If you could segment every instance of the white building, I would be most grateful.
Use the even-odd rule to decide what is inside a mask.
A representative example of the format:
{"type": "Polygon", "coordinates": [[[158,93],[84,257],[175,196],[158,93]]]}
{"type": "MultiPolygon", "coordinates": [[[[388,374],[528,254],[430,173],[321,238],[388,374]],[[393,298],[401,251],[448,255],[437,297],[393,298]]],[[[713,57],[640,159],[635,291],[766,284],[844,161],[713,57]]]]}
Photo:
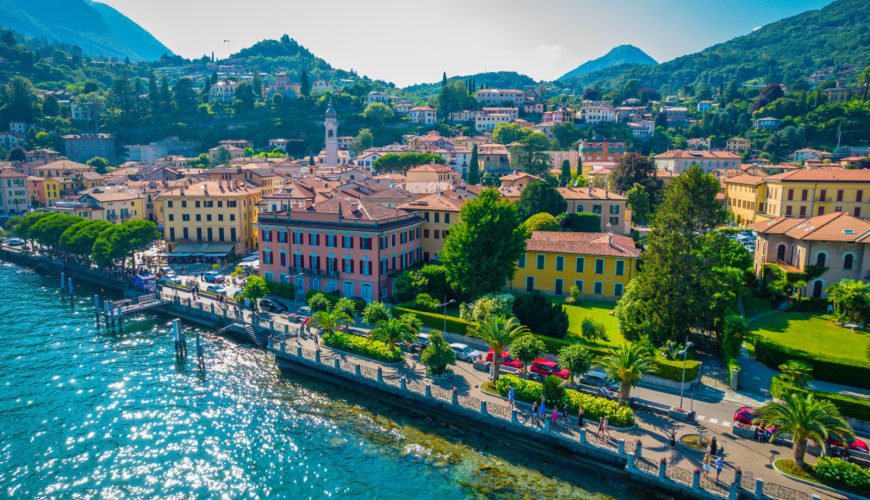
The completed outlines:
{"type": "Polygon", "coordinates": [[[0,144],[4,149],[8,151],[22,144],[24,140],[23,136],[17,133],[8,131],[3,131],[5,132],[0,132],[0,144]]]}
{"type": "Polygon", "coordinates": [[[428,106],[413,107],[409,112],[409,118],[412,123],[426,125],[433,125],[437,122],[436,115],[436,111],[432,108],[428,106]]]}
{"type": "Polygon", "coordinates": [[[632,132],[633,136],[643,139],[647,139],[653,136],[655,128],[654,122],[647,120],[643,120],[636,123],[629,123],[628,125],[632,132]]]}
{"type": "Polygon", "coordinates": [[[617,120],[616,110],[613,106],[604,104],[605,105],[584,105],[580,112],[582,120],[589,124],[593,124],[601,122],[616,122],[617,120]]]}
{"type": "Polygon", "coordinates": [[[703,100],[697,103],[697,109],[700,113],[704,113],[708,112],[713,109],[714,105],[712,101],[707,100],[703,100]]]}
{"type": "Polygon", "coordinates": [[[83,100],[75,99],[70,102],[70,109],[71,119],[74,121],[90,121],[96,119],[102,114],[103,108],[102,102],[98,100],[83,100]]]}
{"type": "Polygon", "coordinates": [[[525,94],[523,91],[511,89],[481,89],[476,91],[475,98],[478,103],[485,106],[500,106],[506,103],[510,103],[514,106],[518,107],[524,104],[525,100],[525,94]]]}
{"type": "Polygon", "coordinates": [[[376,102],[381,103],[387,105],[389,104],[389,97],[386,93],[379,91],[370,91],[366,97],[365,103],[368,105],[376,102]]]}
{"type": "Polygon", "coordinates": [[[490,113],[492,114],[477,113],[474,118],[475,130],[478,132],[492,132],[498,124],[505,123],[509,123],[512,121],[509,115],[501,113],[490,113]]]}
{"type": "Polygon", "coordinates": [[[219,81],[210,87],[209,92],[209,103],[231,104],[234,98],[236,89],[238,88],[239,83],[234,81],[219,81]]]}
{"type": "Polygon", "coordinates": [[[152,143],[147,145],[125,145],[124,148],[126,151],[126,157],[128,161],[151,163],[168,155],[168,151],[166,147],[152,143]]]}
{"type": "Polygon", "coordinates": [[[719,169],[738,169],[741,163],[741,158],[739,155],[725,151],[690,151],[674,150],[662,153],[654,157],[655,164],[658,171],[669,172],[679,175],[693,165],[699,165],[705,172],[709,172],[719,169]]]}
{"type": "Polygon", "coordinates": [[[22,135],[22,136],[26,134],[28,130],[33,126],[25,122],[19,121],[11,121],[9,124],[9,131],[18,134],[22,135]]]}

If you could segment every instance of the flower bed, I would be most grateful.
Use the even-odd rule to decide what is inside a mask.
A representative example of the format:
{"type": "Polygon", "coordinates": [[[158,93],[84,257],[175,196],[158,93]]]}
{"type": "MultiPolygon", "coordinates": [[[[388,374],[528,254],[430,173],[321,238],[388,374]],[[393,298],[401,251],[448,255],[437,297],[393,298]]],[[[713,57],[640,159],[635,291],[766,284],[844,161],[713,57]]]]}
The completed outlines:
{"type": "Polygon", "coordinates": [[[870,472],[853,463],[846,462],[838,458],[821,457],[815,466],[807,464],[804,468],[799,466],[791,459],[779,459],[774,462],[775,468],[780,472],[797,480],[820,485],[837,490],[841,489],[864,496],[870,496],[870,472]]]}
{"type": "Polygon", "coordinates": [[[391,363],[399,362],[403,360],[403,355],[401,350],[397,347],[391,348],[383,342],[345,333],[332,333],[323,335],[323,340],[324,344],[330,347],[370,357],[379,360],[391,363]]]}
{"type": "MultiPolygon", "coordinates": [[[[632,426],[635,422],[633,411],[627,406],[619,406],[617,402],[604,398],[583,393],[568,388],[566,396],[569,408],[575,414],[582,405],[586,418],[596,419],[606,415],[610,424],[616,426],[632,426]]],[[[542,384],[534,381],[523,379],[513,375],[503,375],[495,384],[496,391],[503,396],[507,396],[509,390],[508,386],[512,385],[515,391],[515,399],[527,402],[540,401],[542,396],[542,384]]]]}

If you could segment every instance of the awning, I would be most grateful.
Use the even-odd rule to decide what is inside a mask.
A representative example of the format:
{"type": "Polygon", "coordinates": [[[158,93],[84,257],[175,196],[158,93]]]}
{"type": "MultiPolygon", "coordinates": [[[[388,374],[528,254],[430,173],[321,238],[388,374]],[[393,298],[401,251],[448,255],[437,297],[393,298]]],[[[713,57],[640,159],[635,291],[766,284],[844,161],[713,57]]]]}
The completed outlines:
{"type": "Polygon", "coordinates": [[[181,244],[177,244],[169,256],[175,257],[190,256],[225,256],[232,252],[233,248],[233,243],[185,243],[181,244]]]}

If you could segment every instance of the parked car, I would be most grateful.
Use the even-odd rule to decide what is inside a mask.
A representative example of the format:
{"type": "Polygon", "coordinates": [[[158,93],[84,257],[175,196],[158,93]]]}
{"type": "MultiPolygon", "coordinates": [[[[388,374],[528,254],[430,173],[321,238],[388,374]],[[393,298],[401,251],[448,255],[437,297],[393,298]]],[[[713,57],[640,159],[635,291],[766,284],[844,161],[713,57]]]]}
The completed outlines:
{"type": "Polygon", "coordinates": [[[156,283],[163,284],[179,284],[183,281],[179,278],[174,276],[165,276],[158,279],[156,283]]]}
{"type": "Polygon", "coordinates": [[[743,406],[736,410],[733,416],[733,421],[739,423],[746,425],[753,425],[756,418],[755,412],[754,408],[747,406],[743,406]]]}
{"type": "Polygon", "coordinates": [[[457,359],[465,361],[471,362],[475,360],[483,359],[483,353],[463,343],[451,343],[450,346],[456,354],[457,359]]]}
{"type": "Polygon", "coordinates": [[[24,240],[20,238],[9,238],[6,243],[6,245],[11,247],[22,246],[25,244],[24,240]]]}
{"type": "Polygon", "coordinates": [[[539,358],[530,363],[530,371],[538,374],[544,377],[554,375],[566,380],[570,379],[570,371],[566,369],[559,369],[557,362],[539,358]]]}
{"type": "Polygon", "coordinates": [[[261,310],[277,313],[281,313],[287,311],[287,307],[279,302],[273,300],[267,299],[262,299],[259,303],[261,310]]]}
{"type": "Polygon", "coordinates": [[[206,291],[212,293],[220,295],[222,295],[226,294],[227,290],[223,286],[215,284],[214,284],[206,286],[206,291]]]}
{"type": "Polygon", "coordinates": [[[430,339],[429,341],[430,335],[427,333],[419,333],[416,335],[417,343],[419,343],[424,348],[429,346],[430,344],[430,339]]]}
{"type": "MultiPolygon", "coordinates": [[[[850,451],[854,451],[864,453],[868,453],[868,446],[866,442],[857,437],[852,440],[848,438],[846,439],[845,443],[850,451]]],[[[839,436],[835,436],[831,435],[826,439],[826,443],[830,446],[844,447],[844,443],[839,436]]]]}
{"type": "MultiPolygon", "coordinates": [[[[501,352],[501,357],[502,355],[501,365],[511,367],[520,370],[523,368],[523,364],[520,360],[512,358],[509,352],[505,351],[501,352]]],[[[486,362],[493,362],[494,354],[494,350],[490,349],[487,353],[485,358],[486,362]]]]}
{"type": "Polygon", "coordinates": [[[204,273],[204,281],[211,283],[223,283],[225,279],[223,275],[213,271],[208,272],[204,273]]]}
{"type": "Polygon", "coordinates": [[[311,311],[309,307],[307,306],[302,306],[297,310],[296,314],[304,319],[311,316],[311,311]]]}

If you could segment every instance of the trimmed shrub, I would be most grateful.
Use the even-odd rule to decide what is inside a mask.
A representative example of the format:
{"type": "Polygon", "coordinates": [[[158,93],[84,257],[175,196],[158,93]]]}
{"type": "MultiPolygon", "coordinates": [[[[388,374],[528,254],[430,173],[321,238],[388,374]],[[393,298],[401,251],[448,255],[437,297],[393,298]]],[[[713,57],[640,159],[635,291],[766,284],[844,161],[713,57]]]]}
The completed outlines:
{"type": "Polygon", "coordinates": [[[851,396],[834,393],[799,388],[785,381],[781,377],[777,376],[772,379],[770,390],[772,396],[782,400],[786,394],[793,392],[798,392],[803,394],[812,393],[816,399],[821,400],[828,401],[836,406],[842,416],[870,422],[870,401],[851,396]]]}
{"type": "Polygon", "coordinates": [[[818,461],[814,468],[816,476],[821,479],[828,482],[844,484],[849,487],[859,489],[865,489],[870,488],[870,471],[864,469],[855,463],[847,462],[839,458],[825,457],[821,457],[818,461]]]}
{"type": "Polygon", "coordinates": [[[468,335],[468,329],[472,323],[463,319],[436,313],[418,311],[400,307],[392,307],[393,316],[398,316],[404,313],[413,313],[422,321],[424,326],[435,329],[444,329],[446,319],[446,331],[457,334],[464,335],[468,335]]]}
{"type": "Polygon", "coordinates": [[[295,298],[296,290],[294,285],[290,284],[285,284],[273,282],[268,282],[267,285],[271,294],[292,300],[296,299],[295,298]]]}
{"type": "Polygon", "coordinates": [[[821,353],[809,353],[782,345],[756,336],[754,342],[756,359],[769,367],[774,368],[790,360],[796,360],[804,362],[813,368],[813,374],[815,379],[870,389],[870,364],[860,364],[854,361],[850,362],[829,357],[821,353]]]}
{"type": "Polygon", "coordinates": [[[566,390],[563,384],[563,380],[559,377],[553,375],[549,375],[544,380],[542,387],[542,396],[547,403],[551,405],[562,405],[566,396],[566,390]]]}
{"type": "Polygon", "coordinates": [[[403,304],[402,307],[425,312],[437,312],[440,302],[427,293],[420,293],[412,300],[403,304]]]}
{"type": "Polygon", "coordinates": [[[529,294],[518,295],[515,299],[512,307],[513,313],[517,318],[519,322],[526,326],[533,332],[552,338],[563,338],[567,333],[569,322],[568,316],[561,304],[551,303],[541,292],[534,292],[529,294]]]}
{"type": "MultiPolygon", "coordinates": [[[[606,416],[612,425],[621,426],[626,426],[634,424],[634,415],[632,410],[627,406],[620,407],[617,402],[604,398],[567,389],[565,395],[570,411],[575,414],[582,405],[587,418],[595,419],[606,416]]],[[[541,383],[507,374],[500,377],[495,383],[496,389],[502,396],[506,396],[509,390],[508,385],[514,386],[516,400],[532,402],[541,400],[543,388],[541,383]]]]}
{"type": "Polygon", "coordinates": [[[455,353],[443,337],[440,331],[431,331],[429,339],[430,345],[425,348],[421,354],[420,360],[428,369],[428,373],[435,375],[441,375],[447,371],[447,365],[455,363],[456,359],[455,353]]]}
{"type": "Polygon", "coordinates": [[[588,317],[582,320],[581,325],[581,335],[588,340],[594,341],[607,339],[606,329],[603,323],[588,317]]]}
{"type": "Polygon", "coordinates": [[[354,353],[356,353],[387,362],[400,362],[403,358],[402,351],[397,347],[391,348],[386,344],[380,341],[369,339],[355,335],[339,332],[323,335],[324,344],[330,347],[354,353]]]}

